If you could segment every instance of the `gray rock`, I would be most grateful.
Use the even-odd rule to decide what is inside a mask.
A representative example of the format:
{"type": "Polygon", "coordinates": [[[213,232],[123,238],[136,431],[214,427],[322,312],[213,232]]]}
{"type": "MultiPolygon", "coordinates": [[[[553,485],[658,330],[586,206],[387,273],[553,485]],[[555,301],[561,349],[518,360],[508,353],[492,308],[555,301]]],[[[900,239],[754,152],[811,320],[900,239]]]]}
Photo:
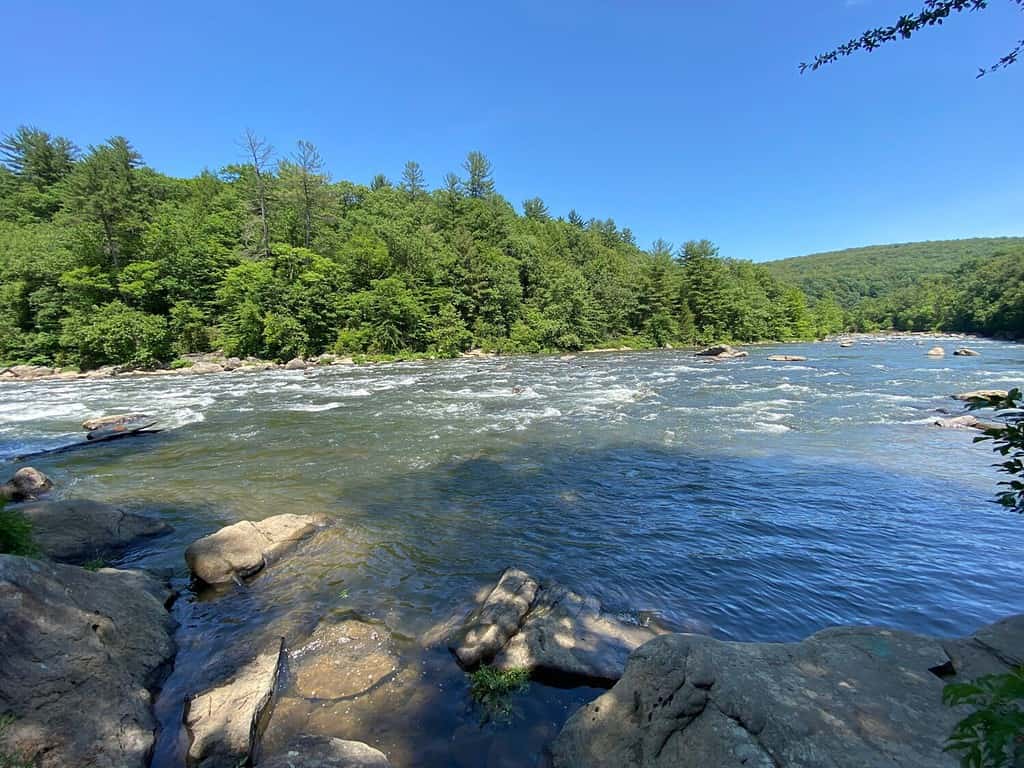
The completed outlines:
{"type": "Polygon", "coordinates": [[[825,630],[799,643],[735,643],[694,635],[667,635],[656,638],[633,653],[621,680],[608,692],[574,713],[552,746],[554,768],[720,767],[809,768],[956,768],[959,760],[943,750],[946,738],[964,713],[942,705],[943,676],[955,675],[957,659],[973,658],[960,670],[964,676],[983,667],[976,657],[987,656],[987,670],[1006,671],[1008,661],[1020,661],[1024,638],[1024,616],[979,631],[973,638],[945,644],[935,639],[880,628],[850,627],[825,630]]]}
{"type": "Polygon", "coordinates": [[[383,753],[361,742],[305,735],[298,737],[288,744],[287,748],[278,754],[266,757],[257,764],[257,768],[390,768],[390,764],[383,753]]]}
{"type": "Polygon", "coordinates": [[[127,414],[120,414],[97,417],[86,420],[81,423],[81,427],[88,432],[92,432],[100,429],[121,426],[129,426],[138,422],[150,422],[155,421],[153,417],[149,415],[140,413],[129,413],[127,414]]]}
{"type": "Polygon", "coordinates": [[[602,612],[600,603],[595,598],[582,596],[557,584],[542,586],[520,629],[494,659],[493,665],[502,669],[525,668],[534,673],[543,673],[576,678],[599,684],[610,684],[620,678],[630,653],[659,634],[652,628],[623,622],[602,612]]]}
{"type": "Polygon", "coordinates": [[[5,749],[34,758],[36,768],[146,768],[157,724],[151,710],[152,692],[173,656],[173,622],[156,594],[163,588],[151,578],[141,573],[109,570],[93,573],[80,568],[0,554],[0,710],[15,717],[5,736],[5,749]]]}
{"type": "Polygon", "coordinates": [[[935,346],[928,350],[926,355],[932,357],[945,357],[945,349],[940,346],[935,346]]]}
{"type": "Polygon", "coordinates": [[[16,365],[0,370],[0,377],[5,379],[20,380],[33,380],[52,376],[60,373],[60,369],[43,366],[27,365],[16,365]]]}
{"type": "Polygon", "coordinates": [[[223,366],[224,370],[233,371],[241,368],[243,364],[241,360],[237,357],[230,357],[225,360],[223,366]]]}
{"type": "Polygon", "coordinates": [[[970,414],[947,418],[938,418],[933,420],[933,425],[941,428],[952,429],[973,429],[984,430],[1001,427],[999,424],[980,421],[977,417],[970,414]]]}
{"type": "Polygon", "coordinates": [[[774,355],[769,355],[767,359],[770,361],[779,362],[801,362],[807,360],[806,356],[782,354],[776,354],[774,355]]]}
{"type": "Polygon", "coordinates": [[[290,653],[289,667],[293,693],[311,699],[338,699],[358,696],[390,679],[400,668],[399,656],[386,627],[348,616],[343,618],[328,618],[320,623],[305,643],[290,653]]]}
{"type": "Polygon", "coordinates": [[[962,347],[954,350],[954,356],[979,356],[980,353],[970,348],[962,347]]]}
{"type": "Polygon", "coordinates": [[[254,575],[316,531],[324,522],[319,516],[307,515],[282,514],[256,522],[244,521],[228,526],[210,535],[193,542],[186,550],[185,556],[188,566],[197,579],[210,584],[225,583],[254,575]]]}
{"type": "Polygon", "coordinates": [[[288,361],[284,366],[286,370],[302,370],[309,366],[303,358],[296,357],[288,361]]]}
{"type": "Polygon", "coordinates": [[[284,638],[278,638],[249,662],[240,668],[233,677],[190,699],[183,716],[191,739],[188,755],[190,765],[199,768],[236,768],[240,765],[250,765],[259,748],[259,743],[272,711],[274,695],[283,658],[284,638]]]}
{"type": "Polygon", "coordinates": [[[990,389],[983,389],[959,393],[952,395],[953,398],[962,401],[969,401],[975,399],[1004,398],[1008,395],[1008,390],[990,389]]]}
{"type": "Polygon", "coordinates": [[[464,667],[472,668],[485,661],[489,661],[508,641],[517,632],[533,602],[539,585],[530,575],[516,568],[508,568],[502,574],[498,582],[477,610],[468,617],[463,628],[449,643],[449,647],[464,667]]]}
{"type": "Polygon", "coordinates": [[[745,351],[739,350],[727,344],[714,345],[705,349],[695,353],[696,356],[703,357],[709,357],[719,359],[725,359],[746,357],[749,354],[745,351]]]}
{"type": "Polygon", "coordinates": [[[15,501],[22,501],[36,498],[52,489],[53,483],[44,473],[32,467],[25,467],[18,470],[8,482],[0,485],[0,500],[15,501]]]}
{"type": "Polygon", "coordinates": [[[190,367],[185,369],[188,373],[199,374],[208,374],[224,372],[225,368],[221,364],[213,362],[200,361],[195,363],[190,367]]]}
{"type": "Polygon", "coordinates": [[[56,560],[75,563],[81,563],[96,559],[104,559],[118,556],[131,545],[142,539],[167,533],[172,530],[171,526],[159,519],[130,512],[114,506],[95,501],[79,499],[41,502],[24,507],[22,512],[32,524],[33,539],[44,554],[56,560]]]}

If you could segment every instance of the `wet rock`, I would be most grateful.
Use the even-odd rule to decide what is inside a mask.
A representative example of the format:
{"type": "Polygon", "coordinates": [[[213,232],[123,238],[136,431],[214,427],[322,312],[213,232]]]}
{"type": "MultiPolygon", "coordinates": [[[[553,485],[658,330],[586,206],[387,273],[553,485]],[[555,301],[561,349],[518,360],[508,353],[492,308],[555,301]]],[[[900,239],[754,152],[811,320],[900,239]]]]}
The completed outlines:
{"type": "Polygon", "coordinates": [[[999,427],[1000,425],[981,421],[972,415],[962,415],[960,416],[945,418],[938,418],[933,421],[933,425],[943,428],[950,429],[972,429],[985,430],[999,427]]]}
{"type": "Polygon", "coordinates": [[[852,341],[846,340],[848,341],[843,341],[839,342],[839,347],[842,348],[849,348],[854,346],[854,342],[852,341]]]}
{"type": "Polygon", "coordinates": [[[258,761],[257,768],[390,768],[390,764],[383,753],[361,742],[330,738],[304,735],[296,738],[281,752],[258,761]]]}
{"type": "Polygon", "coordinates": [[[718,359],[726,359],[746,357],[749,354],[745,351],[739,350],[727,344],[714,345],[695,353],[696,356],[703,357],[708,357],[718,359]]]}
{"type": "Polygon", "coordinates": [[[44,554],[56,560],[74,563],[82,563],[96,559],[108,559],[120,555],[126,548],[142,539],[168,533],[172,527],[160,519],[130,512],[118,507],[95,501],[79,499],[41,502],[27,506],[21,511],[32,524],[33,539],[44,554]]]}
{"type": "Polygon", "coordinates": [[[307,362],[301,358],[297,357],[288,361],[284,366],[286,370],[302,370],[308,367],[307,362]]]}
{"type": "Polygon", "coordinates": [[[282,514],[256,522],[244,521],[228,526],[210,535],[193,542],[187,549],[185,555],[186,562],[196,578],[208,584],[225,583],[254,575],[316,531],[324,523],[323,518],[311,515],[282,514]]]}
{"type": "Polygon", "coordinates": [[[225,360],[223,366],[224,370],[229,371],[233,371],[238,369],[243,366],[242,360],[237,357],[230,357],[225,360]]]}
{"type": "Polygon", "coordinates": [[[82,422],[82,428],[87,430],[87,440],[101,440],[138,431],[153,426],[158,420],[154,417],[146,414],[136,413],[113,415],[94,418],[82,422]]]}
{"type": "MultiPolygon", "coordinates": [[[[880,628],[850,627],[825,630],[799,643],[735,643],[694,635],[663,635],[633,652],[622,678],[611,690],[573,714],[552,746],[554,768],[638,768],[642,766],[804,768],[815,766],[916,768],[957,767],[958,759],[943,750],[948,734],[964,713],[942,705],[943,671],[956,675],[956,659],[939,640],[880,628]]],[[[955,647],[967,654],[985,654],[992,670],[1005,671],[1021,657],[1024,617],[1016,617],[1002,626],[994,625],[955,647]]]]}
{"type": "Polygon", "coordinates": [[[399,656],[386,627],[350,616],[336,619],[330,618],[320,623],[306,642],[290,653],[289,667],[293,693],[308,699],[338,699],[358,696],[385,682],[399,670],[399,656]]]}
{"type": "Polygon", "coordinates": [[[0,710],[15,717],[5,736],[5,748],[32,757],[35,768],[146,768],[157,724],[151,709],[151,690],[159,683],[173,655],[173,621],[156,595],[163,587],[145,574],[108,569],[95,573],[80,568],[0,554],[0,710]]]}
{"type": "Polygon", "coordinates": [[[935,346],[928,350],[926,355],[932,357],[945,357],[945,349],[940,346],[935,346]]]}
{"type": "Polygon", "coordinates": [[[954,356],[979,356],[980,353],[970,348],[962,347],[957,349],[953,352],[954,356]]]}
{"type": "Polygon", "coordinates": [[[236,768],[240,765],[249,765],[258,752],[259,743],[272,711],[274,694],[282,662],[284,645],[283,638],[278,638],[239,670],[229,679],[210,689],[191,698],[187,704],[184,719],[191,741],[188,754],[190,765],[200,768],[236,768]]]}
{"type": "Polygon", "coordinates": [[[655,628],[626,623],[603,613],[599,602],[595,598],[582,596],[560,585],[552,584],[542,586],[520,629],[494,658],[493,665],[502,669],[525,668],[534,673],[563,676],[599,684],[610,684],[620,678],[630,653],[657,635],[655,628]]]}
{"type": "Polygon", "coordinates": [[[0,485],[0,500],[13,501],[22,501],[34,499],[48,492],[53,486],[52,481],[42,472],[32,467],[25,467],[18,470],[8,482],[0,485]]]}
{"type": "Polygon", "coordinates": [[[781,354],[769,355],[767,359],[770,361],[779,362],[802,362],[807,360],[806,356],[781,354]]]}
{"type": "Polygon", "coordinates": [[[520,569],[508,568],[502,574],[498,582],[477,610],[468,617],[462,629],[449,643],[449,647],[464,667],[471,668],[491,659],[519,629],[535,598],[539,585],[530,575],[520,569]]]}
{"type": "Polygon", "coordinates": [[[1008,390],[990,389],[977,390],[960,393],[951,396],[955,399],[965,401],[976,399],[1005,398],[1008,394],[1008,390]]]}

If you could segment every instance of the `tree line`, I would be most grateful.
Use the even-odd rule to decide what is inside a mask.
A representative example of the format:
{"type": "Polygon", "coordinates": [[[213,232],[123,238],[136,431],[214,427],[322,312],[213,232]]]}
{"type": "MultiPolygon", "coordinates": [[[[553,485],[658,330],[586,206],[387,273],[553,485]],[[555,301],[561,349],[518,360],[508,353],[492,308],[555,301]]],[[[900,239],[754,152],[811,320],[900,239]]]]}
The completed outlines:
{"type": "Polygon", "coordinates": [[[459,173],[448,173],[439,188],[429,189],[422,167],[410,160],[396,182],[379,173],[368,185],[332,180],[317,148],[305,140],[281,155],[254,133],[246,132],[235,162],[188,179],[170,177],[147,167],[138,151],[123,136],[80,150],[68,139],[24,125],[0,141],[0,360],[93,368],[101,365],[157,366],[185,354],[221,348],[226,354],[282,360],[319,353],[454,356],[473,347],[508,353],[571,350],[613,344],[640,346],[806,339],[841,330],[842,312],[833,301],[809,302],[803,292],[774,278],[762,265],[722,257],[708,240],[692,240],[677,248],[662,239],[642,250],[629,230],[608,219],[584,218],[574,210],[556,218],[539,197],[525,200],[518,211],[497,192],[491,163],[481,152],[469,152],[459,173]]]}

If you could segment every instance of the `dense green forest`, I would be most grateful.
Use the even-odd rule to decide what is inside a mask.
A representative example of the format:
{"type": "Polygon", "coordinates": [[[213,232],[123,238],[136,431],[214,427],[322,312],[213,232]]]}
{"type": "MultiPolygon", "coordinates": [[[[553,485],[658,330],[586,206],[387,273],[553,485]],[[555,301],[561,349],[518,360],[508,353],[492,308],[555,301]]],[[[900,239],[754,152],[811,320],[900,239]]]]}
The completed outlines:
{"type": "Polygon", "coordinates": [[[833,299],[843,308],[845,325],[852,330],[869,331],[884,329],[927,331],[932,330],[963,331],[1012,338],[1024,338],[1024,238],[979,238],[962,240],[923,242],[857,248],[769,262],[764,265],[777,280],[800,287],[812,302],[833,299]]]}
{"type": "Polygon", "coordinates": [[[102,365],[155,366],[192,352],[220,349],[231,355],[285,359],[322,353],[453,356],[472,347],[507,352],[580,349],[612,343],[638,346],[807,338],[842,329],[842,312],[830,298],[809,306],[805,295],[751,262],[720,258],[711,242],[694,240],[677,249],[661,240],[645,251],[611,219],[553,216],[539,197],[524,201],[520,213],[496,192],[490,161],[479,152],[469,152],[460,173],[447,173],[440,188],[430,190],[417,162],[407,163],[397,183],[380,174],[368,185],[330,179],[316,147],[300,140],[293,152],[277,155],[265,141],[247,132],[233,163],[190,179],[168,177],[146,166],[137,150],[121,136],[80,151],[70,140],[23,126],[2,139],[0,153],[0,359],[91,368],[102,365]]]}

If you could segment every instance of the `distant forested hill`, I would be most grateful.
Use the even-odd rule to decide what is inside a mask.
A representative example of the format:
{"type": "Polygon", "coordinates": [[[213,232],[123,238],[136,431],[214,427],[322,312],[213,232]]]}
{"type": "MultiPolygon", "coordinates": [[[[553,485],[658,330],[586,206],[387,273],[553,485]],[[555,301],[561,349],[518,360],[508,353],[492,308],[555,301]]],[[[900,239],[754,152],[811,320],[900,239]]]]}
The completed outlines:
{"type": "Polygon", "coordinates": [[[847,328],[868,331],[881,329],[966,331],[1024,339],[1024,237],[1004,237],[922,242],[863,247],[786,259],[763,264],[771,275],[781,283],[800,287],[812,302],[836,301],[843,310],[847,328]]]}

